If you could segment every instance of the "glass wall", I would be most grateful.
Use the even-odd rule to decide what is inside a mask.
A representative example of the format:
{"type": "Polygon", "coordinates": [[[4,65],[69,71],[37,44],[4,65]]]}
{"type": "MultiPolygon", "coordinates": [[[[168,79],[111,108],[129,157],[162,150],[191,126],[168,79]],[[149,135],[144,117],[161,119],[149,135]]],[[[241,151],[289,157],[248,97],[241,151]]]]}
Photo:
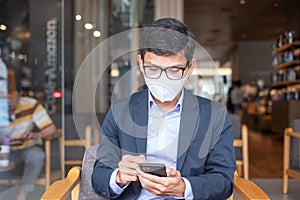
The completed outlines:
{"type": "MultiPolygon", "coordinates": [[[[56,174],[56,178],[61,177],[60,165],[64,163],[60,163],[60,148],[61,143],[56,139],[51,140],[51,155],[47,152],[45,144],[46,138],[48,133],[60,133],[59,131],[55,132],[51,127],[51,122],[46,116],[48,114],[58,130],[63,128],[63,115],[64,111],[63,102],[63,89],[64,83],[63,68],[63,59],[65,55],[63,48],[63,19],[62,10],[64,5],[64,1],[58,0],[22,0],[17,1],[3,0],[0,4],[0,54],[9,71],[14,71],[11,81],[8,86],[9,92],[8,97],[9,125],[5,126],[0,126],[1,137],[0,160],[0,195],[1,199],[16,199],[23,187],[22,177],[31,173],[23,172],[28,160],[25,162],[20,153],[30,151],[34,145],[39,148],[38,152],[46,152],[45,158],[49,157],[50,161],[41,157],[37,158],[36,155],[43,155],[38,153],[33,156],[27,156],[27,160],[31,157],[36,159],[36,163],[40,163],[41,170],[35,169],[40,173],[35,186],[36,195],[29,196],[28,199],[39,199],[45,187],[46,181],[45,177],[46,171],[46,166],[51,168],[52,175],[56,174]],[[9,135],[9,160],[8,165],[2,163],[3,159],[2,152],[4,145],[3,135],[9,135]],[[16,84],[18,93],[14,90],[11,84],[16,84]],[[33,137],[27,135],[33,133],[33,137]]],[[[27,172],[34,169],[26,169],[27,172]]],[[[30,179],[35,181],[35,178],[30,179]]]]}
{"type": "MultiPolygon", "coordinates": [[[[177,1],[176,9],[164,9],[166,2],[154,0],[76,0],[72,1],[66,0],[22,0],[11,3],[7,1],[0,1],[0,7],[15,14],[7,18],[5,31],[0,20],[0,34],[1,44],[9,46],[9,59],[7,63],[10,67],[15,69],[17,84],[22,96],[35,98],[45,109],[57,128],[63,130],[63,141],[61,145],[63,163],[58,162],[60,158],[58,141],[53,144],[52,161],[53,171],[58,170],[61,164],[63,165],[62,176],[72,165],[80,164],[86,146],[99,143],[98,132],[99,128],[110,105],[113,100],[126,97],[144,87],[144,82],[139,70],[136,58],[141,28],[153,22],[155,17],[166,17],[170,14],[183,17],[183,9],[179,6],[182,1],[177,1]]],[[[203,75],[202,64],[196,66],[201,70],[191,76],[187,84],[186,88],[197,94],[221,101],[223,88],[221,84],[223,80],[218,74],[203,75]]],[[[206,60],[210,58],[202,47],[198,47],[197,60],[206,60]]],[[[1,12],[1,19],[5,17],[1,12]]]]}

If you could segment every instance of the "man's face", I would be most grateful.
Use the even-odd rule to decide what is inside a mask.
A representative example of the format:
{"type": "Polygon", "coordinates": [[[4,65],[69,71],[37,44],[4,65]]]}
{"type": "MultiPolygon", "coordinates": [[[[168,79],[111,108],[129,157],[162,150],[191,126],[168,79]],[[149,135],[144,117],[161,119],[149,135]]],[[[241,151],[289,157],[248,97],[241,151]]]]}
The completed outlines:
{"type": "Polygon", "coordinates": [[[185,68],[186,66],[187,60],[183,55],[179,54],[172,55],[168,56],[160,56],[155,54],[151,52],[146,52],[144,56],[144,63],[139,54],[137,58],[140,67],[141,66],[145,65],[146,66],[157,66],[163,68],[165,68],[173,66],[179,66],[185,68]]]}
{"type": "Polygon", "coordinates": [[[151,52],[146,52],[144,56],[144,60],[142,60],[140,55],[136,56],[139,63],[140,69],[145,77],[145,82],[151,93],[154,98],[162,103],[166,102],[170,102],[177,99],[176,97],[180,94],[180,92],[183,88],[187,75],[192,73],[194,61],[190,62],[180,53],[174,55],[166,56],[160,56],[155,54],[151,52]]]}

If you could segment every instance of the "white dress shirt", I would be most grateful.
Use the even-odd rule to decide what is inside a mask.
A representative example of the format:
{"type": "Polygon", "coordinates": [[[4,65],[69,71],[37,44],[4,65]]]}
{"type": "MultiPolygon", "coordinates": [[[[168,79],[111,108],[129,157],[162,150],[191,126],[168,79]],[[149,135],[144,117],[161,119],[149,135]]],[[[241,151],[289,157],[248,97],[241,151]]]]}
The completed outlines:
{"type": "MultiPolygon", "coordinates": [[[[165,164],[168,168],[172,168],[176,169],[177,155],[179,133],[180,121],[183,98],[184,94],[184,90],[182,90],[182,93],[176,105],[173,109],[166,113],[161,110],[155,103],[149,91],[148,100],[149,100],[148,105],[148,124],[147,137],[146,160],[149,162],[161,163],[165,164]]],[[[110,187],[115,194],[121,194],[127,186],[127,185],[121,188],[116,184],[116,177],[118,170],[117,168],[112,174],[110,181],[110,187]]],[[[137,199],[139,200],[152,199],[165,199],[171,197],[162,197],[156,196],[144,189],[142,189],[140,195],[137,199]]],[[[183,179],[186,185],[184,199],[193,199],[193,195],[190,183],[185,177],[183,179]]],[[[180,197],[173,197],[177,199],[180,199],[180,197]]]]}

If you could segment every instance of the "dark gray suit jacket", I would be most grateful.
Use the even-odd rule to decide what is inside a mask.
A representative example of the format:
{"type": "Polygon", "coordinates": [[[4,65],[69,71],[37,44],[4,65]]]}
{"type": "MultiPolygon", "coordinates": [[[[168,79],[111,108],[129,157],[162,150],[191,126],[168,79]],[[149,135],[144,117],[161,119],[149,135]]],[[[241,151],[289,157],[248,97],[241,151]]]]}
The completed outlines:
{"type": "MultiPolygon", "coordinates": [[[[179,135],[179,140],[177,158],[177,168],[181,173],[182,177],[187,178],[191,183],[194,199],[226,199],[231,195],[233,188],[233,175],[235,168],[235,159],[233,143],[232,125],[227,113],[226,108],[220,104],[198,96],[193,95],[185,90],[181,117],[179,135]]],[[[97,154],[97,160],[95,163],[92,178],[93,187],[96,192],[111,199],[136,199],[140,193],[141,187],[139,182],[132,182],[120,196],[113,194],[109,187],[109,182],[111,174],[115,168],[117,168],[122,155],[127,154],[137,155],[146,153],[147,141],[148,107],[148,90],[131,95],[128,99],[120,100],[113,103],[104,121],[100,131],[101,137],[101,142],[97,154]]]]}

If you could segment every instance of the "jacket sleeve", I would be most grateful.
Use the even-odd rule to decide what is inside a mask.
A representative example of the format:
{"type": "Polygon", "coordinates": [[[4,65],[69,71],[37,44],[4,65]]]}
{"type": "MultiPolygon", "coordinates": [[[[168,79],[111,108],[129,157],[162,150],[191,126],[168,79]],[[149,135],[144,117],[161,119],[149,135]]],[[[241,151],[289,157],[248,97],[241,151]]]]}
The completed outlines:
{"type": "Polygon", "coordinates": [[[218,200],[222,199],[226,199],[232,194],[233,188],[233,176],[236,166],[235,155],[234,151],[233,142],[232,125],[228,115],[226,109],[221,109],[225,117],[222,121],[225,123],[215,123],[214,126],[219,126],[219,128],[213,128],[212,140],[212,145],[209,150],[207,155],[204,160],[204,173],[194,176],[187,176],[186,178],[191,182],[192,190],[194,195],[194,199],[214,199],[218,200]]]}
{"type": "Polygon", "coordinates": [[[119,143],[117,137],[118,132],[118,128],[116,124],[112,115],[111,108],[107,114],[100,131],[101,141],[97,151],[97,158],[95,162],[93,171],[92,176],[92,185],[95,192],[110,199],[114,199],[118,197],[118,195],[116,195],[110,190],[109,183],[112,172],[118,167],[118,163],[121,157],[121,152],[119,147],[119,143]]]}

